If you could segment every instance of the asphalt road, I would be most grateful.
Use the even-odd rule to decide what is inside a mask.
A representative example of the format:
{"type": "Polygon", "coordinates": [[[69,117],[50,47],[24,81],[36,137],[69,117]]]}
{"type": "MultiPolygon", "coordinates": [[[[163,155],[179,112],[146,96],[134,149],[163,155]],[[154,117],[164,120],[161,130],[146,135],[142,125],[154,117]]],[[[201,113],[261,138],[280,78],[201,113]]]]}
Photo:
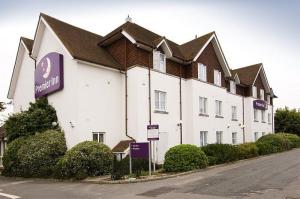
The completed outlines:
{"type": "Polygon", "coordinates": [[[136,198],[147,199],[156,198],[175,199],[180,198],[184,199],[203,198],[211,199],[228,198],[260,198],[265,199],[270,198],[274,199],[281,198],[295,199],[300,197],[300,149],[291,151],[236,163],[207,170],[184,176],[164,180],[133,184],[111,185],[105,185],[59,182],[43,180],[19,179],[6,178],[0,177],[0,198],[6,199],[9,198],[15,199],[19,198],[26,199],[122,199],[136,198]]]}

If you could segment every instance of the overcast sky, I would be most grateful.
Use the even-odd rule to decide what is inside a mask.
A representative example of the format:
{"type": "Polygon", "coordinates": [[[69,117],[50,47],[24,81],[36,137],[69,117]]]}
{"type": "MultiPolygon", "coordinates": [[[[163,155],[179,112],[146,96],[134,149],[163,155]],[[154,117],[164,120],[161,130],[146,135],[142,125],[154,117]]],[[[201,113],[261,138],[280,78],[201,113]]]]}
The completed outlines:
{"type": "Polygon", "coordinates": [[[300,79],[299,75],[300,69],[300,1],[295,0],[283,1],[276,0],[270,1],[241,0],[205,1],[154,1],[124,1],[76,0],[71,1],[35,0],[0,0],[0,101],[8,101],[6,97],[18,47],[19,37],[23,36],[33,39],[37,24],[39,13],[42,12],[77,26],[99,34],[104,35],[123,23],[128,14],[133,18],[133,22],[147,28],[180,44],[188,41],[194,38],[196,34],[200,36],[212,31],[216,31],[227,60],[232,69],[263,62],[269,82],[275,93],[279,98],[275,100],[276,107],[288,106],[294,108],[300,108],[300,79]]]}

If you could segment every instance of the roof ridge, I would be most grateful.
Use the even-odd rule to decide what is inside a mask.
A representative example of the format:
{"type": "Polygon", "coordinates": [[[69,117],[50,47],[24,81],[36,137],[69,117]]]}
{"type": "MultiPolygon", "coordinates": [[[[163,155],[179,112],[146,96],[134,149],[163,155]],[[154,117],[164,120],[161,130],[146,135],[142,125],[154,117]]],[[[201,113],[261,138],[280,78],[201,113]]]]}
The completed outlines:
{"type": "Polygon", "coordinates": [[[179,45],[182,46],[183,46],[189,43],[193,42],[202,38],[209,35],[214,34],[215,34],[215,31],[211,31],[213,32],[210,32],[201,36],[186,42],[182,44],[179,45]]]}
{"type": "Polygon", "coordinates": [[[252,67],[255,67],[263,65],[262,63],[258,63],[257,64],[247,65],[249,66],[240,67],[235,69],[231,69],[234,71],[237,70],[244,69],[252,67]]]}

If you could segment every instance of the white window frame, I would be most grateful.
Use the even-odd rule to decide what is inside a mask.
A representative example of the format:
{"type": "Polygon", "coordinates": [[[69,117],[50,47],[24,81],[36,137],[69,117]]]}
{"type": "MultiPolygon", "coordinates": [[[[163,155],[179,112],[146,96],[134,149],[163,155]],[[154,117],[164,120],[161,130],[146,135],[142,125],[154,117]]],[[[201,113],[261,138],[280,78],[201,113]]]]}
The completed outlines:
{"type": "Polygon", "coordinates": [[[252,86],[252,96],[255,98],[257,98],[257,87],[256,86],[252,86]]]}
{"type": "Polygon", "coordinates": [[[258,132],[254,132],[254,141],[257,141],[259,137],[259,133],[258,132]]]}
{"type": "Polygon", "coordinates": [[[266,122],[265,117],[265,110],[261,110],[261,120],[264,124],[266,122]]]}
{"type": "Polygon", "coordinates": [[[234,94],[236,94],[236,82],[231,80],[230,83],[230,92],[234,94]]]}
{"type": "Polygon", "coordinates": [[[100,143],[105,143],[105,132],[92,132],[92,140],[94,141],[98,141],[96,142],[100,143]],[[94,140],[94,135],[97,135],[97,140],[94,140]],[[100,137],[101,134],[102,136],[102,142],[101,142],[100,137]]]}
{"type": "Polygon", "coordinates": [[[267,95],[267,103],[270,104],[271,103],[271,99],[270,95],[267,95]]]}
{"type": "Polygon", "coordinates": [[[164,73],[166,73],[166,55],[162,53],[159,51],[153,51],[153,67],[154,69],[164,73]],[[163,58],[163,60],[160,59],[163,58]]]}
{"type": "Polygon", "coordinates": [[[223,140],[223,132],[221,131],[216,131],[216,143],[218,144],[222,144],[223,140]]]}
{"type": "Polygon", "coordinates": [[[265,100],[264,95],[264,90],[262,89],[260,89],[260,98],[261,100],[265,100]]]}
{"type": "Polygon", "coordinates": [[[232,116],[232,120],[237,120],[237,106],[231,106],[232,116]]]}
{"type": "Polygon", "coordinates": [[[271,124],[271,117],[272,117],[270,112],[269,114],[268,112],[268,123],[271,124]]]}
{"type": "Polygon", "coordinates": [[[218,70],[214,70],[214,84],[218,86],[221,86],[222,78],[221,71],[218,70]]]}
{"type": "Polygon", "coordinates": [[[166,105],[167,99],[167,93],[163,91],[155,90],[155,110],[158,111],[165,111],[167,110],[166,106],[167,107],[166,105]],[[164,102],[162,101],[163,97],[164,95],[164,102]]]}
{"type": "Polygon", "coordinates": [[[208,131],[200,131],[200,147],[206,146],[207,144],[207,139],[208,131]]]}
{"type": "Polygon", "coordinates": [[[202,114],[206,114],[207,116],[208,111],[208,107],[207,100],[208,102],[207,98],[203,97],[199,97],[199,113],[202,114]]]}
{"type": "Polygon", "coordinates": [[[218,100],[215,100],[215,110],[216,116],[222,116],[223,115],[222,106],[222,101],[218,100]]]}
{"type": "Polygon", "coordinates": [[[237,139],[237,132],[232,132],[232,144],[234,145],[238,144],[237,139]]]}
{"type": "Polygon", "coordinates": [[[201,63],[198,63],[198,79],[202,81],[205,81],[206,83],[207,79],[207,66],[201,63]]]}
{"type": "Polygon", "coordinates": [[[256,108],[252,109],[254,110],[254,121],[257,122],[258,120],[258,109],[254,109],[256,108]]]}

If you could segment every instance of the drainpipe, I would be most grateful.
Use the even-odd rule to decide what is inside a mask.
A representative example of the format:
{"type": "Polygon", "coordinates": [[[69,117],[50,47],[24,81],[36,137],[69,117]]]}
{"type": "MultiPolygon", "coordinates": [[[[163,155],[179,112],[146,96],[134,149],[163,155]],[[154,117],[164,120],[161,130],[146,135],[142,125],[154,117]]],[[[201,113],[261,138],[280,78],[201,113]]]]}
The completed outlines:
{"type": "Polygon", "coordinates": [[[180,99],[179,103],[180,109],[180,125],[179,123],[180,127],[180,144],[184,143],[183,142],[182,127],[182,66],[180,63],[180,74],[179,89],[180,99]]]}
{"type": "Polygon", "coordinates": [[[128,85],[127,68],[127,41],[125,38],[125,52],[124,50],[125,58],[124,62],[125,74],[125,133],[127,137],[134,141],[136,140],[132,137],[128,135],[128,85]]]}
{"type": "Polygon", "coordinates": [[[272,133],[275,133],[274,124],[274,113],[273,110],[274,112],[273,107],[273,98],[272,101],[272,133]]]}
{"type": "Polygon", "coordinates": [[[149,58],[148,62],[149,60],[148,69],[148,99],[149,115],[149,125],[153,124],[152,123],[151,110],[152,112],[151,107],[151,71],[150,67],[151,59],[151,53],[149,53],[149,58]]]}
{"type": "Polygon", "coordinates": [[[245,110],[244,112],[244,94],[245,94],[243,90],[242,103],[242,109],[243,113],[242,111],[243,117],[242,123],[243,127],[243,143],[245,143],[245,127],[244,116],[245,118],[244,114],[245,110]]]}

